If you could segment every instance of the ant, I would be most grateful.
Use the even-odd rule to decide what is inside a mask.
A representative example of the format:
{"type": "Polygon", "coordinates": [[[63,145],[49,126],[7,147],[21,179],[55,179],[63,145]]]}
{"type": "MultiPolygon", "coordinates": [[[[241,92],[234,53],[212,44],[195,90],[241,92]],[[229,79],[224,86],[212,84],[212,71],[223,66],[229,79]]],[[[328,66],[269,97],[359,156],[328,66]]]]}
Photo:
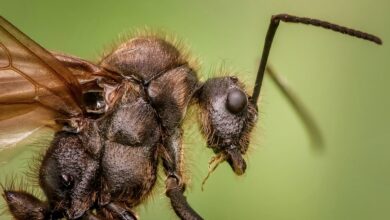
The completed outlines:
{"type": "Polygon", "coordinates": [[[103,57],[97,64],[72,56],[49,52],[40,46],[3,18],[0,19],[0,108],[7,110],[1,112],[0,129],[8,134],[15,134],[14,127],[27,128],[17,138],[7,139],[8,143],[28,136],[30,131],[45,126],[55,130],[55,136],[45,153],[39,167],[39,184],[46,197],[46,201],[40,200],[27,191],[4,188],[4,196],[10,212],[16,219],[25,220],[62,219],[114,219],[133,220],[138,218],[132,209],[147,199],[156,182],[157,169],[161,160],[166,177],[166,193],[177,216],[182,219],[203,219],[188,203],[184,194],[186,183],[183,174],[182,124],[188,107],[193,104],[199,107],[201,131],[206,138],[208,147],[216,154],[212,161],[210,173],[222,162],[227,161],[236,175],[243,175],[247,167],[243,155],[247,153],[251,132],[258,118],[257,104],[265,71],[269,72],[278,85],[287,96],[317,140],[322,139],[312,119],[280,81],[275,73],[266,63],[279,22],[299,23],[317,26],[380,44],[381,40],[376,36],[320,20],[283,14],[272,16],[265,40],[264,48],[252,95],[248,94],[244,86],[236,76],[216,77],[200,82],[187,54],[165,38],[152,35],[139,36],[128,40],[103,57]]]}

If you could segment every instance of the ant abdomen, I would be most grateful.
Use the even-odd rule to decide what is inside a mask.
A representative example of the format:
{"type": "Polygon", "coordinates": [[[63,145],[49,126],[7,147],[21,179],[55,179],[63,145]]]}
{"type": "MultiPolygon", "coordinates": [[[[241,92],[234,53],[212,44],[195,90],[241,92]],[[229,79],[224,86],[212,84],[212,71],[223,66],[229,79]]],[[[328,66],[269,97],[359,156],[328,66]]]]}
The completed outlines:
{"type": "Polygon", "coordinates": [[[4,197],[7,203],[9,210],[16,219],[23,219],[21,220],[28,219],[41,220],[48,219],[49,215],[48,209],[48,205],[41,201],[31,194],[24,191],[4,190],[4,197]]]}
{"type": "Polygon", "coordinates": [[[96,186],[95,181],[98,168],[98,160],[92,156],[91,152],[88,151],[82,143],[81,137],[75,134],[70,134],[66,132],[58,132],[46,153],[41,163],[39,174],[39,182],[49,202],[50,208],[55,207],[58,212],[66,215],[66,217],[72,219],[81,217],[92,205],[94,201],[96,186]]]}

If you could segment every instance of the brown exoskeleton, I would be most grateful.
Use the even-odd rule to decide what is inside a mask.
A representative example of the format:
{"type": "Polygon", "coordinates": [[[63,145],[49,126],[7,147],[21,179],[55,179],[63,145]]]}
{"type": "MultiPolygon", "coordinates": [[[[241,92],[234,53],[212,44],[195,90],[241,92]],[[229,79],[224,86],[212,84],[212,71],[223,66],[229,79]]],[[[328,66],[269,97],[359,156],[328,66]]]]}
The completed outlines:
{"type": "MultiPolygon", "coordinates": [[[[47,199],[43,202],[24,190],[4,189],[4,197],[11,213],[17,219],[127,219],[137,219],[131,208],[143,202],[155,185],[157,168],[161,159],[166,176],[166,193],[176,214],[182,219],[201,219],[200,215],[191,208],[183,194],[186,182],[183,177],[182,124],[188,106],[193,103],[200,106],[201,131],[206,137],[208,146],[216,153],[214,169],[220,162],[227,161],[238,176],[245,172],[246,164],[243,156],[249,147],[249,135],[257,119],[257,103],[271,45],[275,32],[280,21],[301,23],[319,26],[381,44],[381,40],[375,36],[318,20],[281,14],[273,16],[267,35],[253,94],[249,95],[237,77],[229,76],[212,78],[203,83],[198,80],[195,68],[191,64],[188,57],[177,46],[163,38],[152,35],[134,37],[122,44],[95,64],[76,57],[48,52],[26,36],[4,19],[0,18],[0,133],[4,143],[11,143],[21,139],[42,126],[48,126],[56,130],[54,139],[44,155],[39,168],[39,183],[47,199]]],[[[282,84],[278,83],[315,137],[319,138],[317,130],[311,119],[282,84]]],[[[267,67],[276,82],[280,83],[273,70],[267,67]]]]}

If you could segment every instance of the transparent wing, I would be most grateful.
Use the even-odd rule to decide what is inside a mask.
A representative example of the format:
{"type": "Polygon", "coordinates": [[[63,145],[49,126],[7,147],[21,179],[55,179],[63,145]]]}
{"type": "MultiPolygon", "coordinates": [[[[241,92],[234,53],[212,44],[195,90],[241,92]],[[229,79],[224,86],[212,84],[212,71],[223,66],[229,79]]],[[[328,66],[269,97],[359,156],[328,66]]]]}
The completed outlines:
{"type": "Polygon", "coordinates": [[[98,65],[86,60],[77,57],[53,52],[52,54],[65,66],[68,68],[77,79],[82,88],[83,97],[85,112],[102,115],[111,108],[114,104],[116,99],[120,93],[120,86],[123,78],[120,74],[106,69],[98,65]]]}
{"type": "Polygon", "coordinates": [[[83,93],[87,92],[91,90],[102,90],[104,86],[100,85],[106,83],[111,82],[111,84],[117,84],[121,82],[123,77],[118,73],[108,70],[96,64],[86,60],[74,56],[53,52],[52,53],[55,58],[71,71],[73,75],[81,86],[83,93]]]}
{"type": "Polygon", "coordinates": [[[37,137],[36,133],[37,134],[44,130],[48,133],[52,135],[54,132],[55,128],[54,124],[50,126],[49,122],[54,123],[51,118],[54,118],[54,113],[51,111],[41,107],[37,107],[27,112],[23,114],[16,115],[7,119],[0,121],[0,167],[14,159],[18,155],[27,150],[32,150],[33,145],[39,147],[47,146],[51,142],[41,136],[37,137]]]}
{"type": "MultiPolygon", "coordinates": [[[[59,61],[54,56],[25,35],[3,18],[0,16],[0,150],[9,149],[41,128],[47,126],[55,128],[54,120],[61,118],[82,117],[85,111],[83,103],[81,87],[76,77],[59,61]]],[[[0,164],[3,159],[0,151],[0,164]]]]}

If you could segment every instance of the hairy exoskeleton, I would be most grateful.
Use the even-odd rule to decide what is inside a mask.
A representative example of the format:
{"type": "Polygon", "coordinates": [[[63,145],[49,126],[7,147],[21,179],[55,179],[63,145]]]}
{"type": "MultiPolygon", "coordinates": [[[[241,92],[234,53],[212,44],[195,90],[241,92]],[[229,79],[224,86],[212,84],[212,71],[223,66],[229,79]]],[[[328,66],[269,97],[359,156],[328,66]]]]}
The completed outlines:
{"type": "MultiPolygon", "coordinates": [[[[42,161],[39,178],[40,184],[48,200],[48,208],[40,207],[45,214],[45,218],[63,218],[76,219],[81,217],[101,219],[136,219],[131,209],[143,201],[155,185],[159,158],[161,158],[168,180],[168,191],[182,193],[185,183],[182,177],[182,131],[181,126],[187,106],[200,85],[194,71],[176,48],[165,40],[152,36],[132,38],[102,59],[96,71],[109,71],[121,78],[120,82],[98,82],[104,89],[100,92],[105,101],[101,108],[108,108],[104,115],[96,119],[81,119],[77,124],[78,128],[74,129],[74,125],[66,124],[67,130],[77,130],[77,132],[62,131],[57,133],[42,161]],[[96,209],[96,214],[91,213],[92,209],[96,209]]],[[[84,65],[93,65],[83,61],[63,55],[55,55],[65,66],[83,71],[84,65]]],[[[12,199],[8,199],[10,193],[17,195],[17,192],[5,192],[9,206],[13,207],[12,199]]],[[[17,213],[29,211],[24,209],[11,212],[18,218],[17,213]]],[[[177,210],[184,218],[187,214],[178,207],[177,210]]],[[[95,112],[99,110],[97,104],[91,107],[95,112]]]]}
{"type": "MultiPolygon", "coordinates": [[[[190,206],[183,195],[186,183],[183,172],[183,136],[182,123],[189,105],[194,104],[199,106],[200,126],[208,145],[216,155],[212,161],[214,165],[210,172],[220,163],[226,160],[237,175],[243,174],[247,168],[243,156],[247,151],[249,144],[249,135],[256,122],[258,113],[256,105],[271,43],[279,21],[307,23],[321,26],[380,43],[380,39],[374,36],[316,20],[285,15],[277,15],[272,18],[253,94],[249,95],[237,77],[233,76],[215,77],[202,82],[198,80],[196,72],[187,55],[165,39],[151,35],[141,36],[130,39],[116,48],[97,64],[67,55],[49,53],[23,34],[5,20],[1,18],[0,59],[0,82],[12,79],[22,84],[18,86],[25,89],[15,95],[15,90],[0,90],[0,105],[14,104],[14,108],[19,110],[33,105],[32,112],[44,109],[52,111],[45,119],[31,123],[31,127],[42,126],[47,119],[55,119],[57,131],[53,140],[43,157],[39,170],[39,184],[48,200],[42,201],[25,191],[4,189],[4,197],[12,215],[17,219],[105,219],[137,219],[132,209],[147,199],[156,182],[157,168],[161,159],[166,177],[166,193],[176,214],[182,219],[202,219],[190,206]],[[10,97],[20,99],[12,103],[10,97]],[[49,82],[43,82],[43,78],[50,78],[49,82]]],[[[319,137],[314,122],[275,75],[271,68],[267,70],[292,103],[315,137],[319,137]]],[[[16,118],[24,119],[24,113],[8,113],[0,117],[0,132],[3,123],[16,118]]]]}

